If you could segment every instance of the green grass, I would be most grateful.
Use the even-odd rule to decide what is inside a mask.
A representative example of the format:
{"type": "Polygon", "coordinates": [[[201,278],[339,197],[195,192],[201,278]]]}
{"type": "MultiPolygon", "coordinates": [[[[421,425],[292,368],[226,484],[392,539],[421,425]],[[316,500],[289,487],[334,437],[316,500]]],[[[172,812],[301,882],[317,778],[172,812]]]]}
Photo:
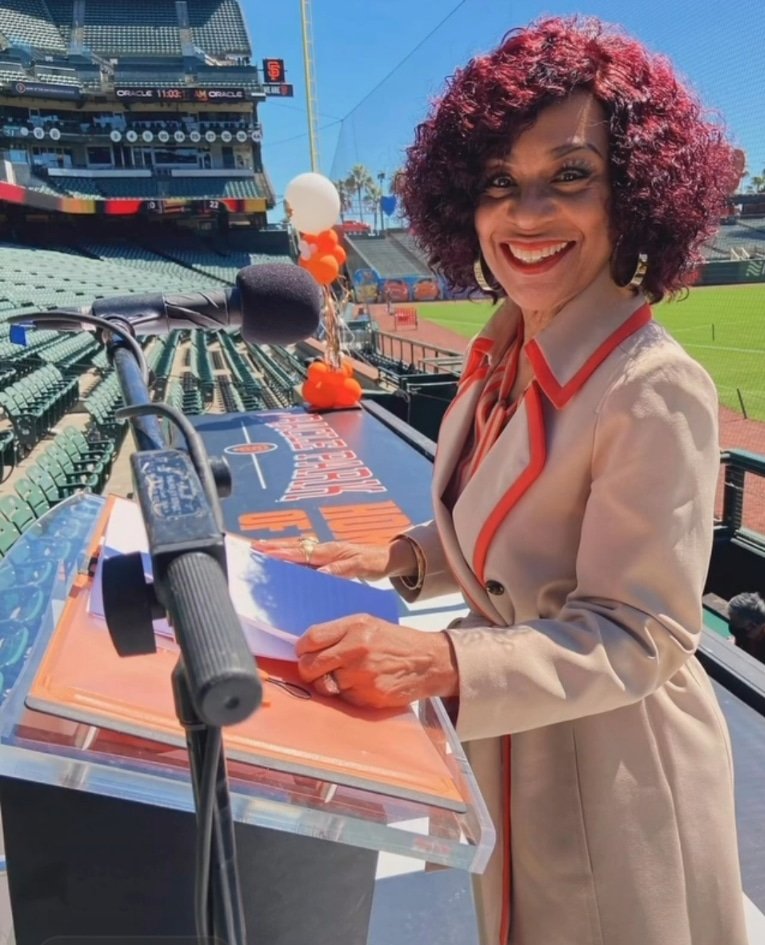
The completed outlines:
{"type": "MultiPolygon", "coordinates": [[[[680,301],[662,303],[655,307],[655,316],[674,336],[709,372],[717,386],[721,403],[741,413],[740,395],[749,418],[765,421],[765,283],[743,285],[702,287],[691,290],[687,298],[680,301]]],[[[495,306],[487,302],[445,302],[419,304],[420,317],[436,322],[466,337],[474,335],[488,319],[495,306]]]]}
{"type": "Polygon", "coordinates": [[[656,317],[674,336],[709,372],[716,384],[721,403],[741,413],[741,398],[749,418],[765,421],[765,284],[702,287],[691,291],[687,299],[677,302],[666,302],[656,307],[656,317]]]}

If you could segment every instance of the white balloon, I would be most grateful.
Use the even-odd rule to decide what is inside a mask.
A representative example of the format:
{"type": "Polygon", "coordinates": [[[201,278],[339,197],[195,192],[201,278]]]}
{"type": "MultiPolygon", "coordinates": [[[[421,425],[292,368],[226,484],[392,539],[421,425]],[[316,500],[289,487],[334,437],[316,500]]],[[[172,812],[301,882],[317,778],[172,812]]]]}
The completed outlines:
{"type": "Polygon", "coordinates": [[[291,211],[291,221],[300,232],[314,234],[319,233],[332,227],[337,221],[340,211],[340,197],[333,183],[327,178],[320,174],[309,172],[294,177],[286,188],[285,197],[291,211]]]}

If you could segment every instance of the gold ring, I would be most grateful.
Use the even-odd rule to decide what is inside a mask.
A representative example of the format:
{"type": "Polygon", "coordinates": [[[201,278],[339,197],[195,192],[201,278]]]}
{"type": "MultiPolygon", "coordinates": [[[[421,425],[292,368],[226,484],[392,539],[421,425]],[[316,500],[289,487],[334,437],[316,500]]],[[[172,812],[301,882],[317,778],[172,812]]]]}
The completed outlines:
{"type": "Polygon", "coordinates": [[[312,554],[314,549],[318,542],[315,538],[309,537],[301,537],[298,542],[303,551],[306,565],[310,564],[312,554]]]}

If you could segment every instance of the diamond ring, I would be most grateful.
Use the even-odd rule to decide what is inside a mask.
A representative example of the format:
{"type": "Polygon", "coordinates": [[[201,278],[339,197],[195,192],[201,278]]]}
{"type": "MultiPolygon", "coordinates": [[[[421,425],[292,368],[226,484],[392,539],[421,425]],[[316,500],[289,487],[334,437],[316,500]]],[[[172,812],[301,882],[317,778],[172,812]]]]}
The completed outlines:
{"type": "Polygon", "coordinates": [[[302,537],[297,541],[303,551],[305,562],[308,566],[310,564],[312,553],[318,542],[315,538],[309,537],[302,537]]]}

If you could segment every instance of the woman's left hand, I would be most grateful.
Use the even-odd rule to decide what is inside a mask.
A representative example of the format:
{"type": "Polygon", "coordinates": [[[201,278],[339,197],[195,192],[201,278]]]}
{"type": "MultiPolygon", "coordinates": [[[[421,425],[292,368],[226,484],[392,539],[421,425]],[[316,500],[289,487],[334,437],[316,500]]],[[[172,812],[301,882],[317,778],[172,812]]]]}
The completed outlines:
{"type": "Polygon", "coordinates": [[[424,632],[382,620],[367,614],[358,614],[312,626],[297,642],[298,666],[301,677],[323,695],[337,695],[355,705],[382,708],[400,707],[423,698],[437,696],[446,697],[458,694],[458,676],[455,656],[447,634],[424,632]]]}

